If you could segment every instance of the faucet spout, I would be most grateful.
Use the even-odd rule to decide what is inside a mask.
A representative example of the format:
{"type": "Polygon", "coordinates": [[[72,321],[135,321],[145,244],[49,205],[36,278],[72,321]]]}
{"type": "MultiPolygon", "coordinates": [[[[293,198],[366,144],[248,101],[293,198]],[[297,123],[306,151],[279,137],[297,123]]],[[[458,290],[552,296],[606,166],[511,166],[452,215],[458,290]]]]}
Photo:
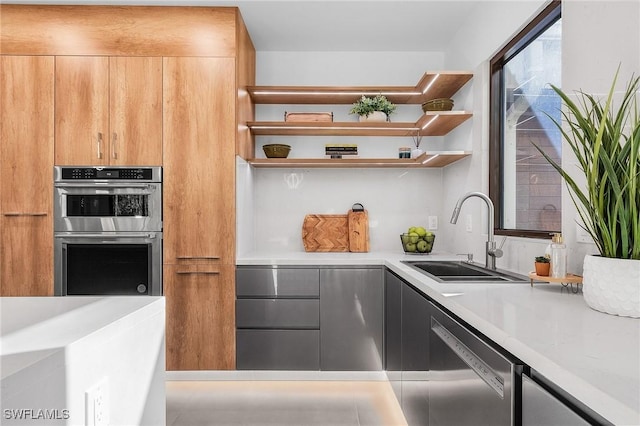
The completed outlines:
{"type": "Polygon", "coordinates": [[[494,238],[494,206],[492,201],[486,194],[479,192],[469,192],[461,197],[457,202],[451,218],[450,223],[456,224],[463,204],[468,199],[474,197],[482,199],[486,204],[488,209],[487,226],[487,232],[488,236],[486,244],[486,267],[492,269],[496,269],[495,261],[496,257],[501,257],[501,251],[496,250],[494,238]]]}

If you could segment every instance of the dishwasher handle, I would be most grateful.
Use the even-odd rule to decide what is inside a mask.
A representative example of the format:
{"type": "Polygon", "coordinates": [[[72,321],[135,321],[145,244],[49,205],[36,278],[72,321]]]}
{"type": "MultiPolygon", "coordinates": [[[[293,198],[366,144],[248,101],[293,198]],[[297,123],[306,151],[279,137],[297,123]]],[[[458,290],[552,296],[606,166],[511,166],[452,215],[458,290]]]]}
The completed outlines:
{"type": "Polygon", "coordinates": [[[431,317],[431,330],[467,365],[491,388],[499,395],[501,399],[504,399],[504,380],[501,375],[496,372],[485,362],[479,357],[450,331],[433,317],[431,317]]]}

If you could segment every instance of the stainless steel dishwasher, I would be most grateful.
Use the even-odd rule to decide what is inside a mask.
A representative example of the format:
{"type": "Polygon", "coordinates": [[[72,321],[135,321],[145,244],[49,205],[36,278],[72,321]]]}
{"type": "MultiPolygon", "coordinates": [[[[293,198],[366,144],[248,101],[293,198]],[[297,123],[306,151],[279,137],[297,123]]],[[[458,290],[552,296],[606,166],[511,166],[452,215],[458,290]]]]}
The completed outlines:
{"type": "Polygon", "coordinates": [[[520,365],[500,353],[474,334],[462,324],[435,306],[431,316],[430,346],[429,419],[429,426],[444,426],[485,425],[490,426],[515,425],[516,419],[514,384],[521,369],[520,365]]]}

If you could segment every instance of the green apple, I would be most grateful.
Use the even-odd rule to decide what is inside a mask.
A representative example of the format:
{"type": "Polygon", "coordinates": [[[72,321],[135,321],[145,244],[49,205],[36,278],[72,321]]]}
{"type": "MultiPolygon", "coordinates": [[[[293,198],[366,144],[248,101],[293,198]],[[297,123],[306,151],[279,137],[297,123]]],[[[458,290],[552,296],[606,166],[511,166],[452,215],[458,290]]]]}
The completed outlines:
{"type": "Polygon", "coordinates": [[[414,243],[409,243],[407,244],[406,244],[405,248],[407,252],[416,252],[416,244],[414,243]]]}
{"type": "Polygon", "coordinates": [[[423,227],[416,227],[415,232],[421,237],[423,237],[428,234],[427,233],[426,229],[423,227]]]}
{"type": "Polygon", "coordinates": [[[428,245],[426,241],[422,240],[418,242],[416,246],[418,251],[422,253],[426,252],[428,247],[428,245]]]}
{"type": "Polygon", "coordinates": [[[410,233],[409,234],[409,238],[410,242],[414,244],[417,243],[420,237],[419,236],[416,232],[412,232],[410,233]]]}

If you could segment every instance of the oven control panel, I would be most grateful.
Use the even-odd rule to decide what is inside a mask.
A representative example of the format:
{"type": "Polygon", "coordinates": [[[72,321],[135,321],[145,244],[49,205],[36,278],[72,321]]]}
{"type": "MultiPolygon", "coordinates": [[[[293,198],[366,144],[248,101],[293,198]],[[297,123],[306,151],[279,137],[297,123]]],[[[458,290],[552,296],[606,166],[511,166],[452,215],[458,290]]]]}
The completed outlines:
{"type": "Polygon", "coordinates": [[[60,178],[63,180],[131,180],[154,181],[157,179],[157,171],[158,167],[119,168],[95,167],[60,167],[60,178]]]}

